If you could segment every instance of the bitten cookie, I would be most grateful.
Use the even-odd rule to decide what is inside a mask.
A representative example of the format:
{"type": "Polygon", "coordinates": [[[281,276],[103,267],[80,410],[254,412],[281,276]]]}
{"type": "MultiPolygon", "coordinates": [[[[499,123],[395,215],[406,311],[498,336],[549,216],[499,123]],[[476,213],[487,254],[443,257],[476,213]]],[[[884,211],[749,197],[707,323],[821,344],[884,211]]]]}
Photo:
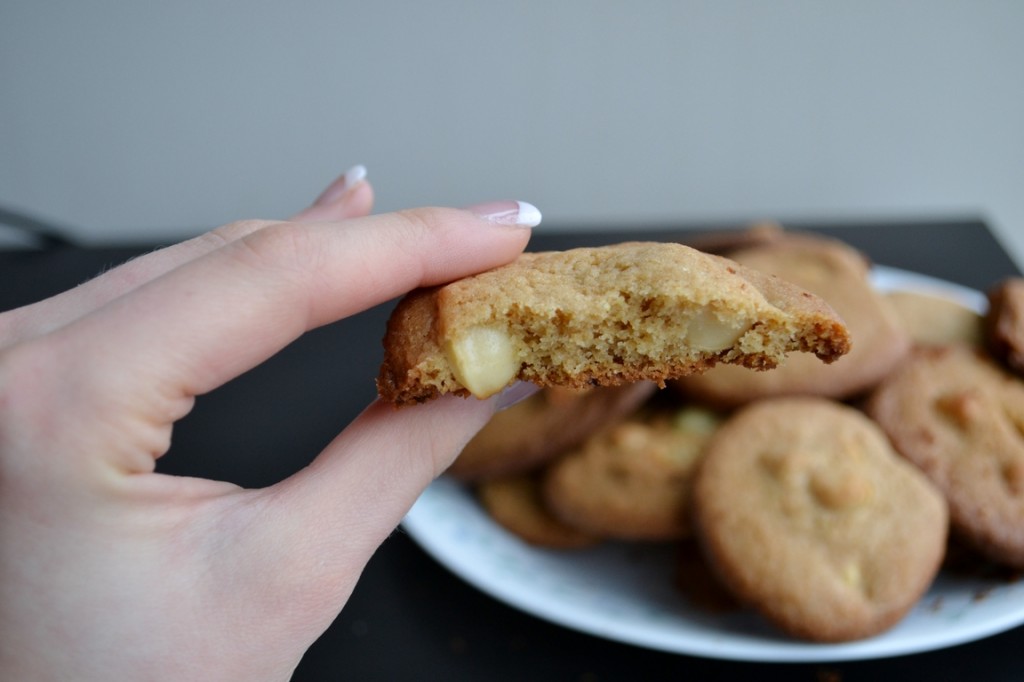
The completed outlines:
{"type": "Polygon", "coordinates": [[[764,369],[776,367],[790,351],[808,351],[829,362],[849,351],[849,334],[841,319],[819,298],[785,282],[676,243],[627,243],[607,247],[524,254],[514,263],[437,288],[412,292],[399,303],[389,320],[384,342],[385,356],[376,386],[382,398],[399,405],[420,402],[448,393],[488,397],[518,379],[544,386],[590,387],[648,380],[658,382],[704,370],[719,362],[764,369]]]}
{"type": "Polygon", "coordinates": [[[522,474],[482,481],[476,490],[484,510],[501,526],[529,544],[556,549],[567,549],[583,547],[595,544],[600,541],[599,537],[564,524],[550,513],[544,505],[539,482],[536,476],[522,474]]]}
{"type": "Polygon", "coordinates": [[[595,434],[579,449],[566,454],[550,464],[543,477],[543,494],[546,505],[554,515],[570,525],[608,538],[638,540],[668,540],[686,537],[690,534],[689,501],[692,474],[704,444],[717,427],[721,417],[700,408],[687,407],[673,414],[639,415],[595,434]]]}
{"type": "Polygon", "coordinates": [[[964,540],[993,560],[1024,569],[1024,383],[973,349],[961,346],[917,349],[905,365],[883,383],[870,399],[866,410],[885,429],[898,451],[924,471],[948,499],[952,526],[964,540]]]}
{"type": "Polygon", "coordinates": [[[1020,375],[1024,375],[1024,278],[1008,278],[988,291],[989,309],[986,317],[985,330],[988,345],[993,355],[1002,361],[1012,370],[1020,375]]]}
{"type": "Polygon", "coordinates": [[[825,399],[805,397],[767,400],[746,407],[724,424],[707,445],[695,478],[693,507],[695,530],[711,565],[730,591],[790,635],[810,640],[835,642],[865,638],[889,628],[908,612],[930,585],[940,566],[947,538],[947,512],[943,498],[921,473],[895,453],[879,427],[857,410],[825,399]]]}
{"type": "Polygon", "coordinates": [[[511,407],[494,415],[488,423],[467,445],[449,469],[449,473],[462,480],[471,481],[525,472],[578,445],[599,428],[613,424],[635,411],[657,388],[652,382],[640,382],[616,387],[600,387],[588,389],[572,389],[550,387],[511,407]]]}
{"type": "Polygon", "coordinates": [[[831,365],[815,362],[807,356],[794,356],[783,366],[771,372],[753,373],[738,367],[720,366],[704,374],[685,378],[677,384],[687,394],[699,400],[723,407],[736,407],[761,398],[788,395],[811,395],[842,399],[852,397],[871,388],[896,365],[909,349],[910,339],[888,302],[872,288],[869,279],[869,264],[860,252],[839,241],[805,234],[792,234],[774,243],[731,253],[730,257],[751,268],[776,275],[816,294],[828,301],[847,324],[853,339],[853,347],[850,353],[831,365]]]}

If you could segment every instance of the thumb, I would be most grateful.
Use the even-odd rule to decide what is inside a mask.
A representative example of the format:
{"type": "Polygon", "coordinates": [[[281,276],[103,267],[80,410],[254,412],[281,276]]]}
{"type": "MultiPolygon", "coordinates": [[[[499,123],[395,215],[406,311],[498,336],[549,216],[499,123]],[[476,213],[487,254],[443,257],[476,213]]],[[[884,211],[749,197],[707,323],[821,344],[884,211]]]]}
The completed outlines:
{"type": "Polygon", "coordinates": [[[400,409],[381,401],[374,402],[334,440],[311,465],[283,483],[288,488],[278,497],[281,512],[292,518],[287,523],[336,537],[339,529],[343,529],[348,551],[371,552],[398,524],[422,491],[447,468],[469,440],[495,412],[495,400],[468,399],[447,396],[415,407],[400,409]]]}
{"type": "Polygon", "coordinates": [[[400,522],[422,491],[444,470],[499,407],[502,395],[483,400],[446,396],[421,405],[400,409],[381,401],[374,402],[320,453],[308,467],[269,488],[250,492],[258,497],[260,528],[250,539],[265,548],[277,546],[282,552],[262,552],[262,557],[276,565],[265,567],[277,572],[303,577],[298,581],[285,580],[291,599],[315,606],[302,617],[329,622],[341,609],[370,557],[400,522]],[[310,599],[299,597],[308,589],[310,599]]]}
{"type": "Polygon", "coordinates": [[[503,402],[504,393],[482,400],[445,396],[418,406],[399,409],[380,400],[372,404],[320,453],[307,468],[270,487],[227,496],[229,522],[219,515],[221,527],[244,529],[215,544],[218,559],[236,584],[255,579],[252,602],[266,606],[257,613],[275,612],[275,622],[287,633],[307,639],[306,647],[332,622],[347,601],[367,562],[412,506],[419,494],[442,472],[503,402]]]}
{"type": "Polygon", "coordinates": [[[421,405],[400,409],[379,400],[369,406],[306,468],[265,491],[272,496],[274,510],[264,518],[277,527],[267,530],[271,537],[303,537],[302,555],[291,558],[305,563],[303,574],[316,565],[336,574],[321,576],[328,582],[356,575],[380,544],[393,531],[425,488],[442,473],[495,412],[510,406],[538,390],[533,384],[519,383],[486,400],[445,396],[421,405]]]}

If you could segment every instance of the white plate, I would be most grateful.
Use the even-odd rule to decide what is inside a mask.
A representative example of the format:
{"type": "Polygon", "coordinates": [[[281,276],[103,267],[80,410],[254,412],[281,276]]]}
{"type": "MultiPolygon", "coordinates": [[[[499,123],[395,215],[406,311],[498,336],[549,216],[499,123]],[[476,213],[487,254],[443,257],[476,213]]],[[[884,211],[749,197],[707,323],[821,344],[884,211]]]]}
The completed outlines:
{"type": "MultiPolygon", "coordinates": [[[[524,543],[492,522],[466,488],[450,478],[441,478],[426,490],[402,523],[407,532],[441,564],[482,591],[514,607],[563,626],[602,637],[664,651],[734,660],[788,662],[836,661],[886,657],[943,648],[995,634],[1024,622],[1024,584],[991,578],[940,574],[926,596],[897,626],[871,639],[841,644],[813,644],[786,638],[751,612],[713,613],[689,605],[673,585],[675,549],[671,546],[611,542],[591,549],[564,551],[538,549],[524,543]]],[[[929,277],[890,268],[876,267],[872,279],[880,290],[912,290],[949,296],[980,312],[987,303],[979,292],[929,277]]]]}

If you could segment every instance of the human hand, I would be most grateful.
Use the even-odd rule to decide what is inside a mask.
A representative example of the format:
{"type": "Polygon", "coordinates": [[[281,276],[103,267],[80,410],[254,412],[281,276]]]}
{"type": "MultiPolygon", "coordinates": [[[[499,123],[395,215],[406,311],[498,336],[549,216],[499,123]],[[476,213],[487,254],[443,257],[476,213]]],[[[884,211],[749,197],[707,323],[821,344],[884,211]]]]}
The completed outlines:
{"type": "Polygon", "coordinates": [[[57,297],[0,315],[0,665],[0,679],[149,680],[288,679],[304,652],[341,610],[370,555],[399,522],[420,492],[440,473],[495,410],[498,402],[448,398],[400,411],[378,403],[370,406],[306,468],[272,487],[247,491],[229,483],[155,473],[156,460],[168,450],[174,422],[188,413],[196,399],[274,354],[307,330],[340,319],[419,286],[444,282],[506,263],[521,253],[540,214],[512,201],[466,209],[423,209],[368,217],[373,191],[366,182],[336,185],[290,222],[243,221],[129,262],[57,297]]]}

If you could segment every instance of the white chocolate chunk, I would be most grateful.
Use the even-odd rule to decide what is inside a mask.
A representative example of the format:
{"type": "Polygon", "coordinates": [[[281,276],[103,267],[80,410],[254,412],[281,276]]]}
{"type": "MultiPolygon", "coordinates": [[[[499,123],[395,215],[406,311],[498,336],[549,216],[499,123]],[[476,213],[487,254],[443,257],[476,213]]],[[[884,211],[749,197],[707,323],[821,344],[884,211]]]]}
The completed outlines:
{"type": "Polygon", "coordinates": [[[744,320],[723,320],[719,318],[710,309],[702,309],[688,323],[686,333],[686,341],[689,346],[700,351],[718,352],[730,348],[752,326],[744,320]]]}
{"type": "Polygon", "coordinates": [[[709,410],[695,405],[690,405],[679,411],[673,418],[673,426],[678,430],[691,432],[698,435],[705,436],[709,435],[716,431],[722,421],[721,417],[709,410]]]}
{"type": "Polygon", "coordinates": [[[810,479],[810,488],[814,497],[824,508],[835,511],[846,511],[867,504],[873,497],[874,488],[870,480],[864,476],[848,471],[835,470],[823,471],[819,470],[813,473],[810,479]]]}
{"type": "Polygon", "coordinates": [[[862,590],[864,581],[860,566],[853,562],[849,562],[842,566],[841,575],[842,581],[848,586],[857,590],[862,590]]]}
{"type": "Polygon", "coordinates": [[[518,372],[519,366],[511,339],[507,334],[492,328],[479,327],[467,331],[465,335],[446,343],[445,350],[448,360],[456,379],[477,398],[485,398],[496,393],[508,385],[518,372]]]}

